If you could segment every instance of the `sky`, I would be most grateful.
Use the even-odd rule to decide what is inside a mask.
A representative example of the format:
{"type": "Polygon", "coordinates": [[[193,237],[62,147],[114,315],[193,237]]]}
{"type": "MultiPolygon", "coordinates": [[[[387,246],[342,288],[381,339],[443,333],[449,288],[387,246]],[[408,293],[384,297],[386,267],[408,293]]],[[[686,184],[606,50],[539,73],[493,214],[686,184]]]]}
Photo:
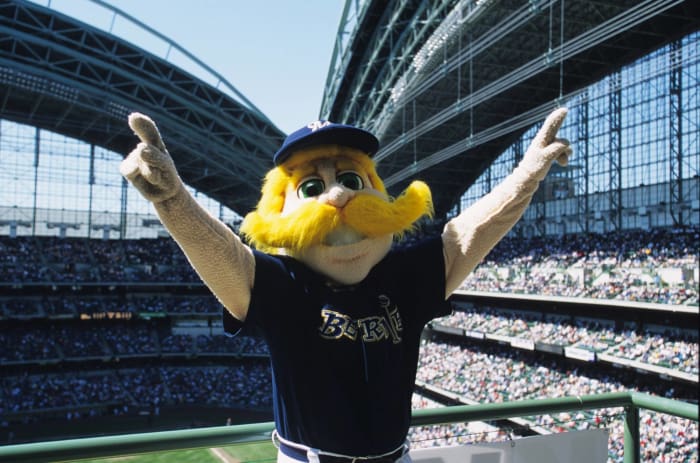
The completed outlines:
{"type": "MultiPolygon", "coordinates": [[[[194,55],[229,81],[285,133],[289,133],[318,118],[326,79],[345,0],[103,0],[130,15],[166,36],[194,55]]],[[[33,0],[69,14],[71,8],[79,8],[81,14],[100,24],[95,25],[104,28],[110,24],[109,20],[96,12],[87,12],[96,7],[87,0],[33,0]]],[[[123,37],[116,26],[115,33],[123,37]]],[[[76,12],[75,17],[86,20],[76,12]]]]}

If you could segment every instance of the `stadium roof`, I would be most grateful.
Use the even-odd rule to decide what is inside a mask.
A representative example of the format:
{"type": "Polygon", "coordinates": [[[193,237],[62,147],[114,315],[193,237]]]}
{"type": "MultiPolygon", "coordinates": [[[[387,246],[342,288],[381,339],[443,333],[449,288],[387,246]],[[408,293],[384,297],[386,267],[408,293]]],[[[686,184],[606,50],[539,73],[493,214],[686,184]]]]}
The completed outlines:
{"type": "MultiPolygon", "coordinates": [[[[241,214],[251,209],[257,202],[262,177],[272,165],[271,156],[281,144],[285,135],[228,82],[194,57],[189,57],[210,77],[208,81],[120,38],[51,9],[29,2],[17,0],[0,4],[0,111],[3,118],[53,131],[126,155],[135,147],[137,140],[127,125],[127,115],[134,111],[146,113],[156,121],[183,180],[188,184],[241,214]]],[[[130,18],[138,25],[157,35],[137,20],[130,18]]],[[[177,44],[170,42],[170,46],[184,52],[177,44]]]]}
{"type": "MultiPolygon", "coordinates": [[[[564,2],[508,0],[426,2],[422,1],[388,2],[377,0],[347,5],[363,5],[347,41],[339,42],[330,72],[321,115],[337,122],[351,123],[374,131],[380,139],[379,171],[394,194],[418,176],[432,186],[437,218],[445,215],[486,168],[529,127],[541,121],[554,106],[568,99],[586,98],[581,89],[647,53],[698,29],[698,1],[659,0],[572,1],[564,2]]],[[[214,80],[206,80],[120,38],[45,7],[22,0],[11,0],[0,4],[0,109],[4,118],[61,133],[126,155],[134,146],[135,138],[125,123],[128,112],[139,111],[150,115],[158,124],[184,182],[243,215],[257,203],[262,176],[272,166],[271,157],[286,135],[220,76],[208,69],[214,80]]],[[[190,56],[201,69],[207,66],[190,56]]]]}
{"type": "Polygon", "coordinates": [[[543,121],[547,113],[562,102],[585,100],[585,88],[637,59],[700,28],[700,2],[663,0],[551,1],[493,0],[428,2],[424,1],[389,2],[375,0],[366,2],[356,11],[346,10],[342,21],[354,24],[352,31],[339,30],[350,37],[336,44],[321,114],[334,121],[353,123],[373,131],[380,139],[379,172],[395,194],[416,177],[426,181],[433,189],[437,217],[446,214],[495,159],[532,126],[543,121]]]}

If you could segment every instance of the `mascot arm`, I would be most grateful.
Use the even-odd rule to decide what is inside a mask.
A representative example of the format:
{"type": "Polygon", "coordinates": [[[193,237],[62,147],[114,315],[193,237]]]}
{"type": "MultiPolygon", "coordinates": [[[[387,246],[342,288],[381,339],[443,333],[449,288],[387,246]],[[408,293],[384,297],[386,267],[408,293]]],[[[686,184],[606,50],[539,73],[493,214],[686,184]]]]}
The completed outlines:
{"type": "Polygon", "coordinates": [[[129,116],[129,124],[141,141],[120,165],[120,171],[137,189],[145,198],[153,203],[160,220],[184,252],[193,267],[205,283],[232,315],[240,320],[245,320],[253,284],[255,265],[252,251],[223,223],[198,204],[185,187],[153,121],[143,114],[134,113],[129,116]]]}
{"type": "Polygon", "coordinates": [[[567,141],[555,137],[567,113],[566,108],[561,108],[550,114],[537,134],[519,164],[514,171],[486,195],[446,224],[442,236],[444,247],[446,270],[446,298],[459,287],[468,275],[515,224],[520,219],[531,200],[541,181],[546,175],[555,159],[560,165],[566,165],[571,149],[567,141]]]}

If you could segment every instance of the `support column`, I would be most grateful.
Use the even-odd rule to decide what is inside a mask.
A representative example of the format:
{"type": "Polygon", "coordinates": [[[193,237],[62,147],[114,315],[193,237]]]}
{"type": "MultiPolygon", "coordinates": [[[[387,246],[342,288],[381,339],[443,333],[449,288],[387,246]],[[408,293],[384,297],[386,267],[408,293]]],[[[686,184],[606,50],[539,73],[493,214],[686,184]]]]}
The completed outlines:
{"type": "Polygon", "coordinates": [[[40,153],[40,129],[37,127],[35,127],[34,150],[34,161],[33,165],[34,171],[34,188],[33,195],[32,218],[32,236],[36,235],[37,206],[38,185],[40,153]]]}
{"type": "Polygon", "coordinates": [[[610,223],[613,231],[617,231],[621,229],[622,223],[622,211],[621,166],[622,162],[621,127],[621,74],[617,72],[610,76],[609,115],[610,130],[609,141],[609,193],[610,223]]]}
{"type": "Polygon", "coordinates": [[[576,161],[583,163],[583,175],[577,180],[583,184],[575,188],[575,202],[577,209],[577,220],[579,224],[579,230],[587,234],[590,232],[589,219],[590,210],[589,171],[589,103],[588,90],[580,95],[580,102],[577,108],[576,116],[577,136],[576,150],[574,154],[576,161]]]}
{"type": "Polygon", "coordinates": [[[682,123],[682,47],[680,41],[675,41],[670,44],[670,50],[669,54],[670,64],[669,100],[670,104],[669,111],[669,154],[670,170],[669,183],[670,215],[675,226],[682,226],[685,222],[682,209],[684,198],[683,192],[682,123]]]}

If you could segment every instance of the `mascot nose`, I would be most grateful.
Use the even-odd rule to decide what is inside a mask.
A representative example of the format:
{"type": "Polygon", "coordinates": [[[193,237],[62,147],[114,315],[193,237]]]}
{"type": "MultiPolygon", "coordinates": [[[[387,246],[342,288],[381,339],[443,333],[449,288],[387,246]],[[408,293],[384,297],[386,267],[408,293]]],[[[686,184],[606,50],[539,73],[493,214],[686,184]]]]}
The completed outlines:
{"type": "Polygon", "coordinates": [[[352,197],[354,197],[354,191],[337,184],[335,184],[330,186],[326,193],[323,194],[320,199],[325,203],[333,206],[337,208],[341,208],[345,206],[352,197]]]}

